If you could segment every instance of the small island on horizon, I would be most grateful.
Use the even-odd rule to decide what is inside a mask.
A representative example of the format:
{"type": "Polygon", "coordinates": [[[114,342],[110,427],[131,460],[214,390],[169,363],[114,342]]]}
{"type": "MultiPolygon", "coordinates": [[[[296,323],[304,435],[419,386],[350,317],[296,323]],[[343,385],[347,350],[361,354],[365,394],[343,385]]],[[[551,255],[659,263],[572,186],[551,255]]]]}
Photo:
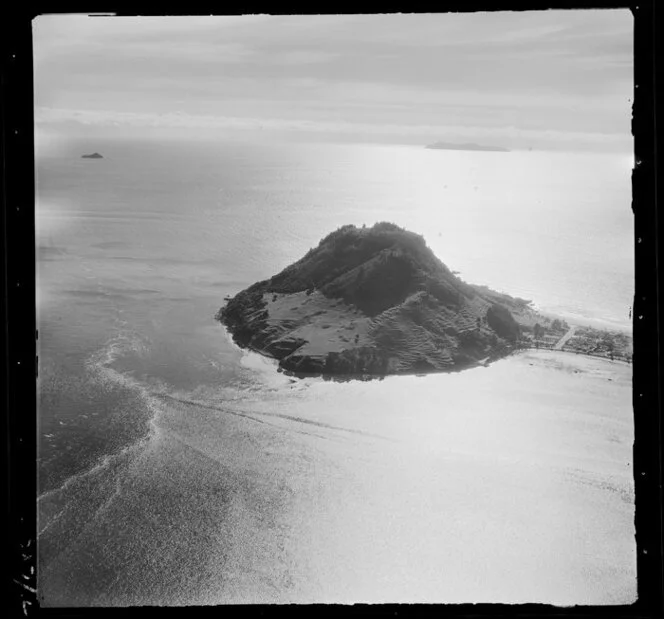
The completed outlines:
{"type": "MultiPolygon", "coordinates": [[[[236,344],[277,360],[280,370],[295,376],[321,376],[340,379],[381,377],[394,374],[419,374],[456,371],[485,364],[508,355],[520,348],[556,348],[557,343],[573,339],[574,331],[565,321],[545,316],[537,312],[530,301],[464,282],[434,255],[422,236],[403,229],[391,223],[382,222],[370,227],[343,226],[325,237],[302,258],[268,280],[260,281],[226,300],[216,317],[228,330],[236,344]]],[[[621,348],[607,341],[607,358],[627,349],[632,339],[625,339],[621,348]]]]}
{"type": "Polygon", "coordinates": [[[511,152],[507,148],[496,146],[479,145],[474,143],[465,143],[457,144],[459,143],[435,142],[424,147],[430,149],[453,150],[481,151],[511,152]]]}
{"type": "Polygon", "coordinates": [[[101,153],[95,152],[91,154],[84,154],[80,157],[82,158],[93,159],[100,159],[104,157],[100,154],[101,153]]]}

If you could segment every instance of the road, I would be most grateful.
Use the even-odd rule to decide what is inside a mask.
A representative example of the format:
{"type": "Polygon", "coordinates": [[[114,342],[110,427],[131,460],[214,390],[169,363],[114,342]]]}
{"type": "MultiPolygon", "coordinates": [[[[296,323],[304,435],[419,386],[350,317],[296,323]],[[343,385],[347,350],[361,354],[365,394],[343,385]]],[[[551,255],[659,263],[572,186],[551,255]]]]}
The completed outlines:
{"type": "Polygon", "coordinates": [[[553,347],[554,350],[561,350],[567,342],[574,334],[576,327],[572,325],[570,328],[560,339],[553,347]]]}

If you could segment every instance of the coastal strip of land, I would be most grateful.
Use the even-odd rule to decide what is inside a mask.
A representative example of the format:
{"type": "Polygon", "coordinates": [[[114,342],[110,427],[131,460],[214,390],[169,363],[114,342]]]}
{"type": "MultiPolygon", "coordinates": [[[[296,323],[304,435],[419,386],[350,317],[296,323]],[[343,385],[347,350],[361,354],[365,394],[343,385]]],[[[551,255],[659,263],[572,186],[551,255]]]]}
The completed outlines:
{"type": "Polygon", "coordinates": [[[296,376],[319,375],[343,379],[380,377],[392,374],[414,374],[455,371],[486,364],[525,348],[566,350],[627,361],[631,360],[631,338],[612,332],[597,332],[585,327],[570,326],[565,320],[538,313],[531,301],[467,283],[433,254],[422,237],[385,221],[370,227],[343,226],[325,237],[302,258],[268,280],[260,281],[230,298],[216,316],[227,327],[236,344],[277,360],[280,369],[296,376]]]}

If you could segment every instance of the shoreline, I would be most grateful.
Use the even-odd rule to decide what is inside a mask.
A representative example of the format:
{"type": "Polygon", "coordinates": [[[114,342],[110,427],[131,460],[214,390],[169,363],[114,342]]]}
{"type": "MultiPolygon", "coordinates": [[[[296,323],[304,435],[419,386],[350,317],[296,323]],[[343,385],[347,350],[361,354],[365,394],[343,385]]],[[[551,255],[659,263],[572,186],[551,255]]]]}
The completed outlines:
{"type": "Polygon", "coordinates": [[[633,330],[633,323],[628,324],[607,319],[582,316],[577,314],[562,312],[551,311],[539,306],[533,304],[533,308],[536,313],[551,320],[563,320],[574,326],[581,327],[589,327],[595,329],[612,331],[631,334],[633,330]]]}
{"type": "MultiPolygon", "coordinates": [[[[240,342],[229,326],[220,319],[221,313],[226,304],[232,297],[227,295],[215,318],[224,331],[226,337],[238,351],[254,353],[267,360],[273,362],[277,372],[286,376],[300,379],[311,378],[320,378],[326,381],[338,382],[380,380],[392,376],[427,376],[433,374],[453,374],[480,367],[488,367],[501,360],[530,351],[538,351],[557,352],[603,360],[630,366],[632,362],[622,358],[611,358],[606,354],[595,354],[581,350],[566,348],[568,332],[557,339],[555,344],[547,344],[542,342],[540,346],[519,344],[499,354],[490,355],[482,359],[460,366],[455,366],[448,369],[391,371],[383,373],[338,373],[321,371],[301,372],[282,367],[278,356],[249,342],[240,342]],[[562,340],[566,340],[562,348],[554,347],[562,340]]],[[[569,321],[571,325],[572,336],[575,330],[588,329],[615,334],[624,332],[601,329],[579,319],[569,321]]],[[[557,320],[565,322],[567,319],[553,313],[541,310],[533,304],[531,308],[534,317],[546,319],[550,322],[557,320]]]]}
{"type": "Polygon", "coordinates": [[[599,329],[574,316],[571,326],[560,314],[547,312],[530,300],[464,281],[437,258],[422,236],[386,221],[371,226],[348,224],[335,229],[299,259],[270,278],[256,282],[233,296],[227,295],[215,318],[229,329],[236,344],[277,360],[280,370],[296,377],[319,376],[365,379],[397,374],[420,374],[456,372],[501,358],[522,347],[566,349],[632,361],[633,342],[627,331],[599,329]]]}
{"type": "Polygon", "coordinates": [[[279,359],[268,352],[248,344],[244,345],[238,343],[227,325],[219,321],[226,336],[236,350],[243,353],[252,353],[258,355],[263,359],[274,362],[274,368],[276,372],[285,376],[301,379],[310,378],[319,378],[325,381],[338,382],[382,380],[391,376],[414,376],[423,377],[440,374],[455,374],[482,367],[489,367],[500,361],[531,352],[561,353],[595,359],[631,367],[632,362],[621,359],[612,359],[604,355],[566,349],[556,349],[552,347],[541,346],[541,347],[532,346],[516,348],[502,355],[490,357],[480,360],[463,367],[458,367],[446,370],[420,371],[406,371],[383,374],[338,374],[318,372],[298,372],[282,368],[279,364],[279,359]]]}
{"type": "Polygon", "coordinates": [[[558,349],[543,347],[538,348],[533,346],[533,347],[520,348],[512,353],[513,355],[522,354],[527,354],[531,352],[556,353],[563,353],[568,355],[572,354],[578,357],[582,357],[600,360],[615,364],[620,364],[626,366],[632,366],[631,362],[620,359],[611,359],[603,355],[595,355],[579,351],[572,350],[558,349]]]}
{"type": "Polygon", "coordinates": [[[239,351],[255,353],[263,358],[274,362],[276,371],[283,375],[300,379],[311,378],[320,378],[326,381],[339,382],[347,382],[353,380],[363,381],[376,380],[382,380],[390,376],[427,376],[433,374],[454,374],[479,367],[486,367],[495,362],[507,358],[518,350],[513,349],[499,355],[491,355],[483,359],[461,366],[455,366],[448,369],[427,371],[417,370],[392,371],[383,373],[338,373],[321,371],[301,372],[282,367],[279,358],[268,351],[257,347],[248,342],[243,344],[239,342],[229,326],[222,321],[217,319],[227,337],[239,351]]]}
{"type": "Polygon", "coordinates": [[[300,373],[281,368],[278,364],[279,359],[251,346],[244,347],[237,344],[227,327],[222,322],[222,327],[235,348],[241,353],[246,354],[258,355],[260,359],[272,362],[275,374],[302,380],[307,379],[318,379],[325,382],[347,383],[353,381],[363,382],[376,381],[382,381],[389,378],[404,377],[413,377],[424,378],[434,375],[443,375],[458,374],[474,369],[494,367],[498,362],[538,352],[558,354],[562,353],[591,360],[596,360],[627,367],[633,365],[626,361],[618,359],[612,360],[606,356],[588,354],[569,350],[558,350],[550,348],[518,348],[502,356],[484,359],[462,368],[447,370],[423,372],[409,371],[387,374],[347,374],[300,373]]]}

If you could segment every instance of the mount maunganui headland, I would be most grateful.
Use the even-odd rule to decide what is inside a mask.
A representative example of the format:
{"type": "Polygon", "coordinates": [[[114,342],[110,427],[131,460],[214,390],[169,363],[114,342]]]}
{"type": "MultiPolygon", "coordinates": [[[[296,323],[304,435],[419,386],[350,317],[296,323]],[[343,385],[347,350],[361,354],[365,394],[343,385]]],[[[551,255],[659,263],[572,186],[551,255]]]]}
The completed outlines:
{"type": "Polygon", "coordinates": [[[519,337],[520,323],[529,324],[535,314],[526,300],[510,297],[484,287],[469,285],[454,275],[430,250],[422,237],[390,223],[377,223],[372,228],[344,226],[328,235],[302,258],[270,279],[258,282],[229,299],[216,316],[227,328],[237,344],[278,360],[281,369],[298,376],[313,375],[348,377],[384,376],[389,374],[434,372],[458,370],[504,356],[512,351],[519,337]]]}

